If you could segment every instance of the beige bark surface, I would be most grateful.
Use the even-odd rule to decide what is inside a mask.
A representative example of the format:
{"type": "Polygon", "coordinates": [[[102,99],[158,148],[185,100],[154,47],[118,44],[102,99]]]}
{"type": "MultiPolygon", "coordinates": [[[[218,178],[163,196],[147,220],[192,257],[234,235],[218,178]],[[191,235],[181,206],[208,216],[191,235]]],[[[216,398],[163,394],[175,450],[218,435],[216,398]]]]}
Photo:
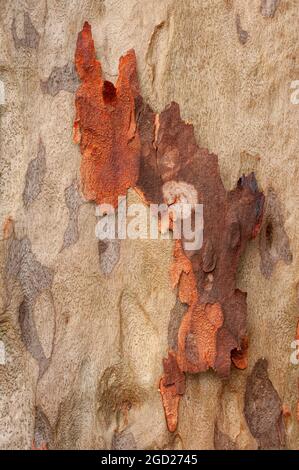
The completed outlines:
{"type": "MultiPolygon", "coordinates": [[[[0,240],[0,339],[5,350],[5,360],[0,366],[0,449],[29,449],[33,443],[48,442],[49,448],[75,449],[202,449],[225,448],[251,449],[265,447],[255,424],[246,418],[245,392],[247,380],[259,358],[267,359],[270,384],[256,390],[264,399],[261,409],[261,421],[271,413],[273,395],[262,392],[274,388],[282,404],[291,411],[284,419],[286,448],[299,449],[299,429],[296,415],[299,369],[290,359],[298,321],[299,215],[299,159],[298,128],[299,108],[290,84],[299,78],[298,0],[66,0],[0,0],[0,79],[5,89],[5,101],[0,103],[0,224],[5,227],[0,240]],[[218,155],[221,175],[227,188],[233,188],[242,173],[255,172],[260,187],[266,195],[266,211],[260,236],[249,245],[238,272],[238,286],[248,293],[249,366],[243,371],[233,368],[230,380],[222,381],[212,372],[187,377],[186,393],[181,401],[178,429],[172,434],[168,432],[158,386],[162,371],[162,359],[167,353],[168,325],[177,299],[169,280],[173,241],[125,240],[111,245],[105,253],[101,253],[95,235],[95,204],[84,201],[80,193],[80,150],[72,141],[74,113],[74,93],[79,83],[72,66],[77,36],[85,20],[91,24],[98,57],[108,80],[115,81],[120,56],[131,48],[135,48],[142,95],[159,112],[172,100],[179,103],[183,119],[194,124],[198,143],[218,155]]],[[[130,189],[127,200],[139,202],[137,194],[130,189]]]]}

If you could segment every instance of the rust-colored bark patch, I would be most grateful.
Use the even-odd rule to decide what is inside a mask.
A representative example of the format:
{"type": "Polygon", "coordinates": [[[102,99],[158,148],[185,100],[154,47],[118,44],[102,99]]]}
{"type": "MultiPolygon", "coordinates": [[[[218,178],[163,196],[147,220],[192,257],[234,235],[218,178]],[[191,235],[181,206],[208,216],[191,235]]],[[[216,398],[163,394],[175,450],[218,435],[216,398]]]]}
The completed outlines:
{"type": "Polygon", "coordinates": [[[13,224],[13,220],[11,216],[10,216],[6,218],[3,224],[3,239],[5,240],[9,238],[13,233],[14,226],[13,224]]]}
{"type": "MultiPolygon", "coordinates": [[[[237,368],[247,367],[246,324],[246,294],[235,288],[235,275],[240,257],[250,239],[256,236],[260,228],[263,212],[264,196],[258,189],[254,174],[241,177],[235,189],[227,193],[220,178],[217,156],[198,146],[195,139],[193,126],[184,122],[180,116],[179,106],[173,102],[158,116],[139,97],[136,101],[136,114],[141,143],[141,157],[139,178],[137,184],[138,191],[147,202],[170,204],[186,200],[191,204],[199,203],[203,204],[204,229],[202,249],[189,252],[185,248],[185,240],[176,240],[174,250],[174,258],[170,273],[173,286],[178,288],[179,301],[189,306],[179,326],[176,357],[180,371],[195,373],[212,368],[222,377],[228,377],[232,359],[237,368]]],[[[169,428],[173,429],[175,418],[174,408],[178,406],[179,396],[174,397],[174,388],[165,390],[165,382],[162,377],[161,386],[166,416],[170,416],[169,428]]]]}
{"type": "MultiPolygon", "coordinates": [[[[247,367],[246,294],[236,288],[235,277],[239,261],[248,241],[256,236],[259,231],[263,214],[264,196],[259,190],[253,173],[240,178],[234,190],[226,192],[220,176],[217,156],[198,146],[195,138],[193,126],[184,122],[181,118],[178,104],[173,102],[158,115],[143,100],[138,91],[135,56],[133,50],[120,59],[119,76],[116,85],[102,79],[100,63],[96,59],[90,25],[86,22],[78,37],[76,53],[76,68],[82,82],[76,94],[76,118],[74,126],[75,141],[79,143],[82,155],[81,170],[81,181],[85,197],[98,203],[112,203],[116,208],[118,196],[124,195],[129,187],[134,187],[147,204],[154,203],[170,206],[176,203],[189,203],[194,209],[196,204],[203,204],[203,245],[199,248],[187,249],[187,241],[184,237],[174,243],[174,255],[170,275],[172,284],[178,291],[178,300],[186,308],[178,322],[172,315],[173,326],[169,326],[170,351],[167,359],[163,360],[164,373],[160,381],[160,389],[168,427],[173,432],[177,426],[179,402],[185,387],[185,373],[196,373],[212,368],[222,377],[229,377],[231,362],[241,369],[247,367]]],[[[188,222],[194,227],[195,215],[193,210],[188,222]]]]}
{"type": "Polygon", "coordinates": [[[48,450],[47,444],[43,442],[40,446],[37,446],[34,440],[33,440],[31,448],[31,450],[48,450]]]}
{"type": "Polygon", "coordinates": [[[162,398],[167,425],[170,432],[174,432],[177,428],[179,403],[181,397],[185,391],[185,376],[179,367],[174,352],[170,351],[168,355],[168,358],[163,360],[164,374],[161,379],[159,387],[162,398]]]}
{"type": "Polygon", "coordinates": [[[236,349],[232,351],[231,357],[232,361],[236,368],[240,369],[242,370],[247,368],[248,364],[248,353],[249,343],[248,338],[246,335],[242,340],[240,349],[236,349]]]}
{"type": "Polygon", "coordinates": [[[87,200],[91,200],[97,203],[108,203],[116,207],[119,195],[125,195],[128,188],[135,186],[138,177],[140,144],[136,129],[134,99],[138,93],[135,52],[132,50],[120,59],[118,80],[115,86],[111,83],[103,79],[100,62],[96,60],[95,50],[90,25],[86,22],[78,36],[75,60],[77,72],[81,80],[81,84],[76,93],[76,117],[74,125],[74,141],[79,144],[82,156],[81,167],[81,180],[83,193],[87,200]]]}

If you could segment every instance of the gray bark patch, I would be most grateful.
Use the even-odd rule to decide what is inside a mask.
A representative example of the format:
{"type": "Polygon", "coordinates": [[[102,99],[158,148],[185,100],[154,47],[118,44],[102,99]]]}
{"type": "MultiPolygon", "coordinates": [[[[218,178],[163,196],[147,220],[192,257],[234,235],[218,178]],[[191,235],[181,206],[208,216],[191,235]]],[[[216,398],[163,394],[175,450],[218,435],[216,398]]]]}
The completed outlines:
{"type": "Polygon", "coordinates": [[[49,421],[47,417],[40,407],[38,406],[36,407],[35,418],[34,439],[36,448],[40,448],[43,444],[46,444],[49,448],[49,444],[51,444],[53,437],[53,432],[49,421]]]}
{"type": "Polygon", "coordinates": [[[19,308],[19,322],[21,333],[21,337],[27,349],[39,364],[39,377],[43,375],[49,364],[49,360],[46,356],[41,345],[34,320],[33,311],[36,299],[41,292],[45,289],[50,289],[53,281],[53,272],[48,268],[42,265],[36,258],[31,249],[31,242],[26,238],[20,240],[12,239],[9,246],[6,267],[6,272],[7,276],[16,278],[20,283],[24,295],[24,299],[19,308]]]}
{"type": "Polygon", "coordinates": [[[83,201],[79,193],[78,186],[77,182],[75,180],[69,187],[65,189],[64,197],[66,205],[69,211],[69,218],[68,225],[65,231],[64,236],[62,250],[69,247],[77,242],[79,238],[78,221],[78,215],[80,207],[83,203],[83,201]]]}
{"type": "Polygon", "coordinates": [[[99,260],[100,268],[102,273],[106,276],[111,274],[119,260],[120,256],[120,240],[118,239],[110,240],[106,239],[104,240],[99,240],[98,244],[99,260]]]}
{"type": "Polygon", "coordinates": [[[249,37],[249,35],[247,31],[242,28],[241,23],[240,15],[238,13],[236,16],[236,26],[239,42],[243,45],[245,45],[249,37]]]}
{"type": "Polygon", "coordinates": [[[24,36],[21,38],[18,37],[16,27],[16,21],[14,17],[12,24],[11,30],[15,47],[18,49],[22,47],[23,48],[37,49],[40,41],[40,36],[36,29],[32,23],[28,12],[24,12],[24,36]]]}
{"type": "Polygon", "coordinates": [[[39,363],[39,377],[42,377],[47,368],[49,364],[49,359],[47,359],[45,355],[37,333],[36,327],[33,318],[32,305],[28,301],[24,300],[21,304],[19,308],[19,323],[21,331],[21,338],[27,349],[35,360],[39,363]]]}
{"type": "Polygon", "coordinates": [[[115,432],[112,439],[112,450],[136,450],[137,448],[134,436],[131,432],[125,431],[120,432],[122,433],[115,432]]]}
{"type": "Polygon", "coordinates": [[[42,186],[43,182],[46,172],[46,152],[45,148],[41,139],[40,138],[39,145],[37,155],[33,160],[31,160],[28,166],[25,178],[25,187],[23,193],[23,201],[26,208],[35,200],[41,191],[42,186]]]}
{"type": "Polygon", "coordinates": [[[251,373],[247,379],[245,398],[244,414],[249,428],[252,434],[256,439],[260,449],[280,449],[285,447],[285,432],[282,414],[282,403],[278,394],[268,376],[268,362],[264,359],[259,359],[256,363],[251,373]]]}
{"type": "Polygon", "coordinates": [[[269,189],[266,199],[264,217],[259,239],[259,250],[261,259],[260,268],[262,273],[266,278],[270,278],[275,267],[279,260],[283,261],[288,265],[292,263],[293,256],[290,248],[289,239],[284,227],[284,222],[282,209],[279,201],[273,189],[269,189]]]}
{"type": "Polygon", "coordinates": [[[260,12],[261,10],[261,15],[265,17],[274,17],[277,8],[278,8],[280,1],[281,0],[262,0],[261,3],[260,12]]]}
{"type": "Polygon", "coordinates": [[[226,434],[221,431],[218,427],[217,423],[215,424],[214,433],[214,446],[215,450],[235,450],[237,449],[236,445],[232,439],[226,434]]]}
{"type": "Polygon", "coordinates": [[[25,300],[34,303],[39,293],[43,290],[51,287],[53,279],[53,274],[51,270],[43,265],[37,260],[35,255],[32,253],[30,240],[27,237],[21,240],[13,239],[11,242],[9,247],[6,267],[6,271],[9,276],[18,278],[22,288],[25,300]]]}
{"type": "Polygon", "coordinates": [[[61,67],[54,67],[49,77],[46,81],[40,81],[41,87],[44,94],[48,94],[52,96],[56,96],[60,91],[66,91],[71,93],[75,92],[79,84],[79,81],[76,72],[75,67],[73,63],[68,63],[61,67]]]}

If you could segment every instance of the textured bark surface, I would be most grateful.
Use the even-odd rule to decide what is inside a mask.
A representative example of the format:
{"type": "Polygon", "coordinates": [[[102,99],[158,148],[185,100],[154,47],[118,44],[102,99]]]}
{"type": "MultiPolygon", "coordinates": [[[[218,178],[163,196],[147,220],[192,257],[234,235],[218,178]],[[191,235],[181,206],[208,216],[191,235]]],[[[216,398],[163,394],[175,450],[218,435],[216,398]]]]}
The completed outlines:
{"type": "MultiPolygon", "coordinates": [[[[5,350],[5,361],[0,362],[0,448],[39,448],[149,449],[211,449],[298,448],[299,434],[297,411],[299,366],[291,364],[292,342],[298,335],[298,209],[298,105],[291,102],[291,82],[299,79],[298,52],[298,6],[296,0],[244,2],[240,0],[179,0],[26,1],[0,1],[0,78],[6,92],[0,106],[0,213],[3,230],[0,243],[0,339],[5,350]],[[180,247],[171,240],[125,240],[99,243],[95,236],[95,200],[116,203],[109,184],[102,194],[94,194],[94,187],[82,189],[82,173],[93,171],[95,178],[106,169],[89,167],[91,154],[83,148],[87,164],[82,171],[80,147],[72,142],[76,90],[80,84],[73,65],[78,35],[85,21],[91,23],[96,54],[102,68],[102,83],[109,101],[120,84],[122,73],[118,58],[135,49],[140,91],[144,101],[135,101],[141,144],[140,175],[151,175],[143,180],[135,173],[126,174],[125,158],[134,160],[139,144],[128,136],[133,148],[124,158],[118,188],[122,195],[136,180],[137,188],[128,190],[128,204],[163,197],[162,185],[172,180],[180,162],[178,153],[161,140],[161,154],[157,160],[151,148],[144,151],[143,142],[151,138],[150,125],[157,125],[156,113],[160,113],[159,127],[174,115],[166,106],[173,101],[178,103],[182,120],[194,124],[194,144],[218,156],[218,179],[223,182],[222,193],[233,196],[238,179],[253,172],[265,197],[265,213],[259,236],[250,242],[241,258],[231,290],[247,292],[247,328],[236,343],[242,350],[233,352],[230,378],[224,380],[211,370],[181,377],[171,352],[180,349],[179,331],[194,295],[190,258],[184,259],[180,247]],[[178,424],[174,433],[168,430],[159,388],[172,386],[174,382],[180,396],[178,424]],[[179,292],[172,286],[183,261],[189,280],[180,278],[179,292]],[[162,383],[163,361],[172,378],[162,383]],[[148,113],[149,126],[141,116],[148,113]]],[[[133,77],[129,110],[120,114],[124,120],[111,140],[122,156],[127,119],[138,91],[133,77]]],[[[211,245],[205,247],[204,271],[208,275],[218,268],[211,245]]],[[[115,153],[103,152],[108,177],[115,153]]],[[[201,294],[211,296],[210,279],[200,284],[201,294]]],[[[83,117],[82,135],[88,140],[88,116],[83,117]]],[[[189,334],[188,357],[192,357],[194,338],[189,334]]],[[[219,273],[225,283],[231,282],[223,266],[219,273]]],[[[107,125],[115,119],[104,110],[107,125]]],[[[194,186],[193,175],[182,180],[194,186]]],[[[226,209],[221,203],[219,212],[223,218],[226,209]]],[[[92,105],[99,96],[90,96],[92,105]]]]}

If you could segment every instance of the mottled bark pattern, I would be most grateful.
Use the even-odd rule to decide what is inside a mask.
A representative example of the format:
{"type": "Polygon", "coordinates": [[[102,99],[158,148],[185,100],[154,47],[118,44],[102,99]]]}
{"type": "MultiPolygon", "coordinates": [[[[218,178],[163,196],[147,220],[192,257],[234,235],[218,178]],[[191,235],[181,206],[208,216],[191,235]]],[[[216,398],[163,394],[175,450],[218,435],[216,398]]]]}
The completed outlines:
{"type": "MultiPolygon", "coordinates": [[[[226,192],[220,177],[217,156],[198,146],[194,137],[193,126],[181,120],[178,104],[172,102],[160,115],[156,115],[139,99],[137,103],[137,120],[141,141],[141,160],[138,184],[139,191],[147,202],[170,203],[183,200],[187,189],[189,203],[203,203],[204,225],[203,247],[199,250],[191,253],[183,249],[184,242],[176,241],[171,275],[174,287],[178,287],[179,300],[189,306],[179,329],[177,359],[179,368],[183,372],[197,373],[212,368],[222,377],[227,377],[230,372],[232,350],[234,364],[241,369],[247,366],[246,351],[246,295],[235,287],[235,275],[239,261],[248,241],[256,236],[261,224],[264,201],[264,196],[258,189],[254,174],[241,177],[234,190],[226,192]]],[[[168,383],[168,369],[165,370],[162,393],[167,418],[171,420],[170,430],[174,430],[173,416],[178,414],[172,408],[169,412],[170,403],[165,407],[165,402],[169,396],[173,407],[178,405],[178,400],[174,400],[164,385],[168,383]]]]}
{"type": "Polygon", "coordinates": [[[90,26],[86,23],[78,38],[76,54],[76,67],[82,83],[77,92],[76,105],[75,137],[81,148],[82,155],[81,174],[83,190],[86,198],[98,202],[109,202],[116,205],[118,196],[125,194],[126,188],[135,187],[146,203],[169,204],[186,201],[192,205],[203,204],[204,227],[202,248],[187,252],[184,239],[176,242],[171,273],[173,286],[178,288],[179,301],[189,306],[178,329],[177,351],[170,351],[168,358],[164,360],[164,374],[159,383],[169,431],[174,431],[177,425],[179,401],[185,390],[185,372],[196,373],[212,368],[222,377],[228,377],[231,365],[231,354],[234,350],[234,364],[241,368],[246,367],[245,352],[240,353],[241,359],[236,352],[246,349],[246,294],[236,288],[235,276],[239,261],[248,241],[258,233],[263,213],[264,196],[258,189],[254,173],[240,178],[234,191],[226,191],[220,176],[217,156],[198,146],[194,134],[193,126],[181,120],[179,105],[173,102],[160,114],[155,114],[139,95],[134,51],[130,51],[120,62],[119,77],[116,86],[102,80],[100,63],[96,59],[90,26]]]}

